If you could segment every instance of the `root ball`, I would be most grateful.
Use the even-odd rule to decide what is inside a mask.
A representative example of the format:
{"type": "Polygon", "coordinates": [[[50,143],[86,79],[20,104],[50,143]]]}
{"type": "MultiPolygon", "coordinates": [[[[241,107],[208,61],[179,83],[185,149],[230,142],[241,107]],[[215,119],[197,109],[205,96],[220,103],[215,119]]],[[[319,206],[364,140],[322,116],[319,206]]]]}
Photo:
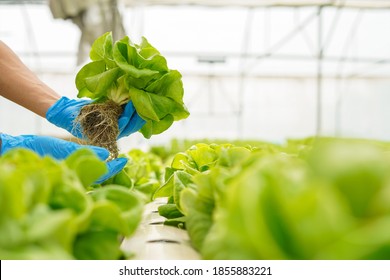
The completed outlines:
{"type": "Polygon", "coordinates": [[[86,138],[88,144],[106,148],[110,153],[108,160],[111,160],[118,157],[119,152],[117,142],[117,138],[119,134],[118,119],[123,110],[121,106],[110,100],[103,103],[95,103],[84,106],[75,121],[80,124],[83,134],[86,138]]]}

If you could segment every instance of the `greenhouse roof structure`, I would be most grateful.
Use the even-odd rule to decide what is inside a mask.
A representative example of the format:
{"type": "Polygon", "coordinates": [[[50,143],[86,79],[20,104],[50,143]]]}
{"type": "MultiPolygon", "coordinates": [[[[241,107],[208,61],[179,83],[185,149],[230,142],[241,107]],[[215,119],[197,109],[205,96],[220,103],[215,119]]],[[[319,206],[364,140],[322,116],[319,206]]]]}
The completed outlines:
{"type": "MultiPolygon", "coordinates": [[[[276,6],[285,7],[320,6],[329,6],[351,8],[390,8],[390,1],[386,0],[119,0],[118,2],[131,6],[140,5],[190,5],[213,6],[215,7],[228,6],[257,7],[274,7],[276,6]]],[[[46,4],[48,0],[0,0],[0,4],[16,4],[20,3],[41,4],[46,4]]]]}
{"type": "Polygon", "coordinates": [[[286,7],[317,6],[331,6],[340,7],[363,8],[390,8],[390,1],[384,0],[374,0],[370,1],[366,0],[210,0],[146,0],[124,0],[123,2],[129,5],[135,5],[139,4],[146,5],[191,5],[214,6],[216,7],[221,6],[234,6],[257,7],[277,6],[286,7]]]}

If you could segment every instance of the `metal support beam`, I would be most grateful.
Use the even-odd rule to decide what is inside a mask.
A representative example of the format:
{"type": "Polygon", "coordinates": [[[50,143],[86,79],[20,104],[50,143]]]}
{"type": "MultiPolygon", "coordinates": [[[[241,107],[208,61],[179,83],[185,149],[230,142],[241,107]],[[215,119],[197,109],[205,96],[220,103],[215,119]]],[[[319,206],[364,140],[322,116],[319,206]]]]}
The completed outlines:
{"type": "MultiPolygon", "coordinates": [[[[299,34],[304,27],[317,17],[317,13],[313,13],[305,19],[300,23],[295,26],[289,33],[278,41],[278,42],[273,45],[263,54],[255,57],[257,60],[270,57],[271,56],[298,34],[299,34]]],[[[257,64],[256,60],[253,64],[248,67],[249,70],[253,69],[253,67],[257,64]]]]}
{"type": "Polygon", "coordinates": [[[254,14],[254,8],[249,8],[247,12],[246,20],[244,29],[244,35],[242,43],[242,55],[240,58],[240,70],[238,92],[238,97],[237,130],[237,138],[242,138],[243,132],[244,121],[243,116],[244,108],[246,76],[247,74],[246,60],[245,56],[249,53],[249,45],[251,38],[251,34],[252,34],[251,30],[253,22],[254,14]]]}
{"type": "Polygon", "coordinates": [[[317,79],[316,88],[317,92],[316,99],[316,136],[321,136],[322,132],[322,83],[323,75],[322,71],[323,55],[323,42],[322,38],[323,34],[323,30],[322,13],[323,7],[319,5],[318,9],[317,35],[317,52],[318,50],[317,57],[317,79]]]}
{"type": "MultiPolygon", "coordinates": [[[[269,57],[264,53],[245,53],[247,54],[239,53],[218,52],[214,53],[188,52],[172,52],[166,51],[162,54],[167,57],[173,57],[178,58],[185,57],[189,58],[194,57],[199,60],[208,60],[211,58],[214,60],[221,60],[221,62],[225,62],[230,59],[243,59],[241,58],[250,59],[254,59],[259,58],[260,60],[265,59],[297,61],[313,61],[313,56],[309,55],[291,54],[273,54],[269,57]]],[[[390,58],[372,57],[354,57],[336,56],[326,55],[324,52],[323,57],[323,62],[331,62],[338,63],[341,61],[345,63],[355,63],[378,64],[384,65],[386,64],[390,64],[390,58]]],[[[42,58],[52,58],[57,56],[62,57],[74,57],[78,54],[75,52],[53,51],[40,51],[38,55],[42,58]]],[[[28,58],[36,55],[29,52],[17,52],[20,57],[28,58]]],[[[317,57],[317,51],[316,53],[316,59],[317,57]]]]}
{"type": "MultiPolygon", "coordinates": [[[[362,10],[359,10],[355,18],[348,35],[345,41],[340,58],[338,62],[338,69],[337,78],[338,82],[337,89],[337,95],[335,105],[335,136],[341,136],[342,132],[341,122],[342,116],[343,99],[345,84],[345,82],[354,77],[346,77],[343,74],[345,63],[348,59],[348,52],[356,35],[359,26],[362,20],[363,16],[362,10]]],[[[378,61],[382,63],[383,59],[378,59],[377,61],[373,61],[369,62],[374,64],[378,63],[378,61]]]]}

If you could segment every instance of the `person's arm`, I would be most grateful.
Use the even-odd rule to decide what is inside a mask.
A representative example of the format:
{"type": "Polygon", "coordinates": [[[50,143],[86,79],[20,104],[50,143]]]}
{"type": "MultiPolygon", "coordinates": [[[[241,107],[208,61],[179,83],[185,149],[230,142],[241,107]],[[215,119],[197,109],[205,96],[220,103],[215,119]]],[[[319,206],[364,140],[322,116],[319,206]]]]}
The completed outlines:
{"type": "Polygon", "coordinates": [[[10,48],[5,43],[0,40],[0,95],[18,104],[45,118],[47,110],[61,97],[56,92],[44,83],[29,69],[26,66],[10,48]]]}

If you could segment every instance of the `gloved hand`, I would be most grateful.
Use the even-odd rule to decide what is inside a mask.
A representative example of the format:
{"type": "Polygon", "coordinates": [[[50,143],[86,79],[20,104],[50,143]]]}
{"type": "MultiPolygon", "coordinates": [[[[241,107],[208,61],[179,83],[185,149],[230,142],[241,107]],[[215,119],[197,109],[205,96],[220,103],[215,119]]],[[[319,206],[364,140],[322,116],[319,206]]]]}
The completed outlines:
{"type": "MultiPolygon", "coordinates": [[[[82,135],[81,129],[79,125],[75,125],[74,120],[78,115],[82,107],[92,102],[91,100],[77,99],[70,99],[66,97],[61,97],[56,103],[49,108],[46,114],[46,117],[48,121],[57,126],[65,129],[73,135],[79,138],[83,138],[82,135]]],[[[119,131],[120,131],[118,139],[129,135],[141,129],[145,122],[138,114],[135,109],[133,104],[130,100],[130,102],[126,104],[125,108],[118,121],[119,131]]]]}
{"type": "MultiPolygon", "coordinates": [[[[103,148],[94,146],[85,146],[53,137],[29,135],[13,136],[5,134],[0,134],[1,144],[0,155],[14,148],[25,148],[33,151],[42,156],[50,156],[56,159],[60,160],[64,159],[77,150],[83,148],[89,148],[103,161],[107,159],[109,155],[109,151],[103,148]]],[[[127,159],[123,158],[118,158],[116,159],[105,163],[107,164],[108,172],[101,177],[96,183],[100,183],[115,175],[123,169],[127,162],[127,159]]]]}

